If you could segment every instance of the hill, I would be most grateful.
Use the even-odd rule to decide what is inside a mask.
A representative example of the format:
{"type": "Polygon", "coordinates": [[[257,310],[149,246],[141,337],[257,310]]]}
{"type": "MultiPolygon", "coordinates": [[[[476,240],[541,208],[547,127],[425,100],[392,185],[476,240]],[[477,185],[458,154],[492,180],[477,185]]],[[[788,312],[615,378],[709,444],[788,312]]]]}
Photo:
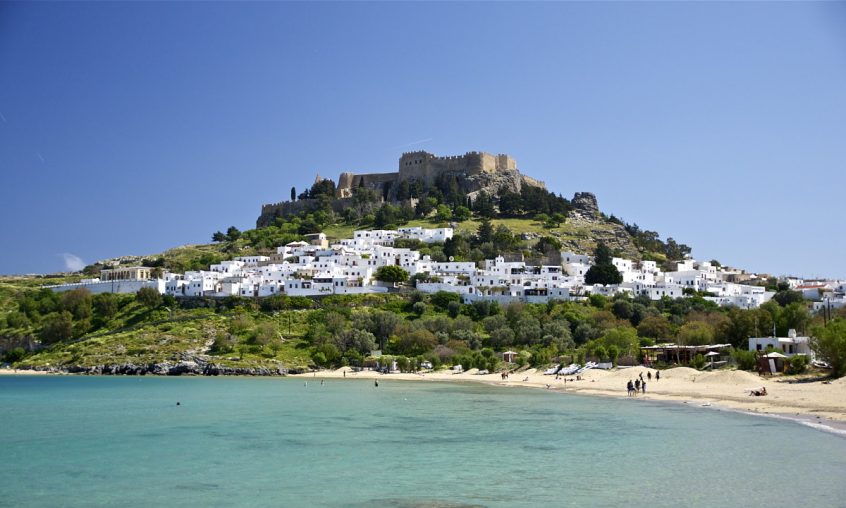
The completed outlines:
{"type": "MultiPolygon", "coordinates": [[[[27,368],[60,368],[73,371],[123,373],[274,373],[282,370],[300,370],[316,363],[337,364],[347,347],[345,341],[357,342],[360,354],[374,337],[384,341],[391,337],[379,337],[379,326],[368,325],[369,319],[384,319],[385,312],[398,316],[409,328],[398,328],[418,337],[426,346],[388,348],[400,354],[431,355],[441,346],[458,354],[478,354],[478,346],[486,342],[496,348],[500,337],[480,322],[485,317],[476,306],[459,306],[460,314],[473,317],[475,325],[461,324],[462,331],[453,330],[453,324],[425,325],[425,333],[415,323],[425,315],[434,318],[447,311],[446,300],[456,295],[422,297],[414,294],[323,299],[268,297],[259,300],[231,297],[224,299],[171,297],[142,298],[142,295],[87,295],[83,290],[57,294],[40,286],[97,276],[103,267],[142,265],[180,273],[188,270],[208,270],[209,265],[239,256],[274,253],[278,246],[324,231],[330,241],[351,238],[356,229],[393,229],[399,226],[454,227],[455,237],[443,243],[408,245],[440,262],[449,259],[480,262],[505,253],[554,264],[549,256],[560,251],[591,254],[600,242],[608,246],[613,254],[631,259],[649,259],[670,264],[691,250],[671,240],[662,241],[658,234],[601,213],[594,194],[577,192],[571,200],[548,191],[543,184],[516,171],[516,163],[506,156],[473,155],[472,152],[460,158],[433,158],[424,153],[404,154],[400,165],[428,159],[429,169],[402,170],[389,178],[345,174],[341,188],[330,180],[317,178],[313,186],[288,205],[274,208],[270,216],[266,207],[258,221],[260,227],[242,232],[233,226],[212,235],[213,243],[181,246],[159,253],[106,259],[88,266],[80,274],[0,278],[0,352],[5,352],[7,359],[27,368]],[[318,325],[339,313],[345,325],[321,332],[318,325]],[[339,352],[324,347],[328,336],[339,352]],[[361,309],[373,309],[375,318],[360,313],[361,309]]],[[[553,326],[554,335],[564,340],[577,330],[575,320],[565,329],[553,326]]],[[[524,335],[520,324],[509,317],[513,334],[524,335]]],[[[523,345],[535,347],[542,343],[531,339],[523,345]]],[[[596,338],[595,334],[580,336],[579,341],[596,338]]],[[[450,319],[461,317],[449,309],[450,319]]],[[[358,361],[354,355],[343,361],[358,361]]]]}

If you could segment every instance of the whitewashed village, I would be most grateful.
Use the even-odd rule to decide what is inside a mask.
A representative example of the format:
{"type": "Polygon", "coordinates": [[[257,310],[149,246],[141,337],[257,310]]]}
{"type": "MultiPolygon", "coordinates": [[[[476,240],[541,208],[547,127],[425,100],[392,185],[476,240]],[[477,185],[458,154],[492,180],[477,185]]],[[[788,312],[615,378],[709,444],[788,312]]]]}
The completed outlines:
{"type": "MultiPolygon", "coordinates": [[[[545,303],[551,300],[585,300],[590,294],[645,296],[652,300],[683,298],[695,294],[710,294],[704,298],[719,305],[753,309],[770,300],[775,293],[762,286],[750,284],[757,275],[692,259],[679,262],[675,271],[664,271],[653,261],[635,261],[614,256],[612,262],[624,280],[619,284],[585,284],[585,275],[593,263],[593,256],[564,251],[560,253],[561,264],[536,266],[519,260],[507,260],[501,256],[483,261],[482,267],[473,262],[436,262],[414,249],[394,247],[395,241],[401,239],[417,240],[424,243],[443,242],[453,237],[453,228],[408,227],[395,230],[357,230],[351,238],[330,243],[324,233],[306,235],[307,241],[296,241],[277,247],[275,255],[238,257],[209,266],[208,270],[180,273],[156,272],[148,267],[138,266],[103,269],[99,278],[51,287],[55,292],[83,288],[93,293],[134,293],[145,287],[155,288],[159,293],[179,297],[242,297],[259,298],[277,295],[308,297],[392,292],[401,290],[397,283],[377,280],[377,272],[381,267],[398,266],[408,274],[416,290],[426,293],[447,292],[458,293],[464,303],[489,299],[505,305],[513,302],[545,303]]],[[[843,307],[846,303],[846,282],[837,280],[812,280],[787,277],[780,280],[812,302],[814,310],[843,307]]],[[[806,338],[791,330],[789,336],[750,338],[749,349],[761,351],[771,346],[790,356],[796,354],[813,355],[806,338]]]]}

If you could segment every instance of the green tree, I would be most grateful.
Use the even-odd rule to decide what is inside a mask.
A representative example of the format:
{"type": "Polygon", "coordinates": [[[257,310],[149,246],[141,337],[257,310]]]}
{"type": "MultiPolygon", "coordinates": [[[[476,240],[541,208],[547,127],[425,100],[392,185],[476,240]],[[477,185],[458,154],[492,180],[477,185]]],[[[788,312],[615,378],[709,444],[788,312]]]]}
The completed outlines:
{"type": "Polygon", "coordinates": [[[490,334],[490,341],[492,346],[496,348],[502,348],[514,344],[515,340],[515,335],[513,330],[508,327],[503,327],[492,331],[490,334]]]}
{"type": "Polygon", "coordinates": [[[464,206],[457,206],[453,212],[453,218],[458,221],[465,221],[471,219],[471,210],[464,206]]]}
{"type": "Polygon", "coordinates": [[[422,316],[426,311],[428,306],[424,302],[420,301],[416,302],[412,305],[412,311],[418,316],[422,316]]]}
{"type": "Polygon", "coordinates": [[[443,311],[447,311],[449,306],[450,302],[459,302],[460,304],[461,299],[460,295],[456,293],[444,291],[439,291],[431,295],[430,299],[431,303],[439,309],[443,311]]]}
{"type": "Polygon", "coordinates": [[[551,215],[549,221],[552,225],[553,224],[556,228],[561,226],[560,225],[566,221],[566,217],[563,213],[556,212],[551,215]]]}
{"type": "Polygon", "coordinates": [[[620,348],[616,345],[613,344],[607,347],[608,354],[611,360],[614,367],[617,367],[617,361],[620,355],[620,348]]]}
{"type": "Polygon", "coordinates": [[[149,287],[142,287],[136,294],[136,300],[141,304],[149,308],[155,308],[162,304],[162,295],[155,288],[149,287]]]}
{"type": "Polygon", "coordinates": [[[73,337],[73,321],[70,312],[66,311],[50,314],[45,319],[40,334],[41,341],[47,344],[51,344],[68,340],[73,337]]]}
{"type": "Polygon", "coordinates": [[[290,201],[296,201],[296,191],[295,187],[292,187],[290,193],[290,201]]]}
{"type": "Polygon", "coordinates": [[[562,246],[561,242],[557,239],[553,237],[549,236],[542,236],[537,242],[534,247],[535,251],[543,255],[550,255],[556,252],[560,252],[562,246]]]}
{"type": "Polygon", "coordinates": [[[623,277],[612,263],[612,259],[610,250],[604,243],[600,242],[597,246],[595,252],[595,264],[585,273],[585,283],[589,285],[597,284],[601,284],[605,285],[622,283],[623,277]]]}
{"type": "Polygon", "coordinates": [[[840,318],[836,318],[823,327],[818,326],[813,329],[811,341],[811,346],[818,358],[827,362],[832,366],[834,377],[840,377],[846,374],[846,319],[840,318]]]}
{"type": "Polygon", "coordinates": [[[222,232],[220,231],[216,231],[212,236],[212,241],[215,242],[223,242],[227,240],[227,236],[222,232]]]}
{"type": "Polygon", "coordinates": [[[799,303],[804,301],[802,293],[797,291],[787,290],[780,290],[773,295],[772,299],[776,302],[783,307],[785,307],[793,303],[799,303]]]}
{"type": "Polygon", "coordinates": [[[608,354],[607,350],[604,346],[600,345],[593,348],[593,353],[599,362],[602,362],[608,358],[608,354]]]}
{"type": "Polygon", "coordinates": [[[70,312],[74,320],[82,320],[89,319],[92,314],[92,295],[87,289],[81,288],[65,292],[61,294],[60,303],[62,309],[70,312]]]}
{"type": "Polygon", "coordinates": [[[494,230],[491,221],[487,218],[483,218],[480,223],[477,232],[475,239],[477,244],[481,244],[493,241],[494,230]]]}
{"type": "Polygon", "coordinates": [[[437,205],[437,200],[431,197],[427,197],[419,200],[416,205],[415,210],[416,214],[420,217],[426,217],[434,210],[437,205]]]}
{"type": "Polygon", "coordinates": [[[365,330],[355,329],[350,329],[344,331],[335,338],[335,342],[338,348],[342,351],[346,351],[352,349],[365,354],[376,348],[376,337],[370,332],[365,330]]]}
{"type": "Polygon", "coordinates": [[[437,206],[436,213],[436,219],[439,221],[448,221],[452,219],[452,213],[451,209],[446,205],[442,204],[437,206]]]}
{"type": "Polygon", "coordinates": [[[658,340],[667,339],[672,336],[672,327],[668,320],[663,316],[648,316],[641,321],[637,327],[637,332],[640,337],[646,337],[658,340]]]}
{"type": "Polygon", "coordinates": [[[101,293],[103,294],[98,294],[93,297],[93,307],[97,315],[107,320],[117,314],[118,310],[118,305],[117,300],[113,294],[109,293],[101,293]]]}
{"type": "Polygon", "coordinates": [[[542,224],[546,224],[550,219],[550,217],[545,213],[539,213],[534,216],[534,220],[542,224]]]}
{"type": "Polygon", "coordinates": [[[375,275],[375,279],[382,282],[395,283],[402,283],[408,280],[409,275],[407,271],[396,265],[386,265],[388,266],[383,266],[378,269],[375,275]]]}
{"type": "Polygon", "coordinates": [[[677,334],[677,342],[682,345],[705,345],[712,344],[714,339],[714,331],[713,327],[706,323],[701,321],[692,321],[682,325],[677,334]]]}
{"type": "Polygon", "coordinates": [[[438,343],[433,333],[425,329],[418,329],[404,334],[391,341],[396,344],[397,351],[401,354],[412,356],[421,355],[433,349],[438,343]]]}
{"type": "Polygon", "coordinates": [[[228,240],[233,242],[237,240],[241,237],[241,233],[242,234],[240,230],[234,226],[230,226],[227,230],[226,234],[228,240]]]}
{"type": "Polygon", "coordinates": [[[634,353],[639,343],[635,329],[629,326],[613,328],[605,332],[602,338],[602,342],[608,349],[612,346],[616,346],[619,352],[626,355],[630,355],[634,353]]]}
{"type": "Polygon", "coordinates": [[[6,351],[3,356],[3,360],[8,363],[12,364],[18,362],[24,358],[27,352],[21,347],[16,347],[6,351]]]}

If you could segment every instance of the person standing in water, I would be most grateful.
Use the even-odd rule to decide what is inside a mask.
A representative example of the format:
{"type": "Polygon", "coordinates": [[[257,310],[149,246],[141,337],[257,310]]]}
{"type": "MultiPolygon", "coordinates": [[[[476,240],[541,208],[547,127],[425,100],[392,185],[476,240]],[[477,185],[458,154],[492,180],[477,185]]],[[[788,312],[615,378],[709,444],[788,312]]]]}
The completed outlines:
{"type": "Polygon", "coordinates": [[[374,380],[374,386],[377,387],[379,386],[378,380],[374,380]]]}

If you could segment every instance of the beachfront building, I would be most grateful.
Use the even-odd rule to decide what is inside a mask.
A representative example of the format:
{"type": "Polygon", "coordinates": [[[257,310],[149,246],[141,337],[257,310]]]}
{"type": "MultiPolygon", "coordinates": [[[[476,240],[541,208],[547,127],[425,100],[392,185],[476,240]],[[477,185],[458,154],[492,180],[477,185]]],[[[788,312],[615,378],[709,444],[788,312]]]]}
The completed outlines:
{"type": "Polygon", "coordinates": [[[770,348],[788,357],[796,355],[805,355],[812,359],[814,355],[810,345],[810,339],[806,336],[799,336],[795,329],[790,329],[787,337],[749,337],[749,351],[765,352],[770,348]]]}

